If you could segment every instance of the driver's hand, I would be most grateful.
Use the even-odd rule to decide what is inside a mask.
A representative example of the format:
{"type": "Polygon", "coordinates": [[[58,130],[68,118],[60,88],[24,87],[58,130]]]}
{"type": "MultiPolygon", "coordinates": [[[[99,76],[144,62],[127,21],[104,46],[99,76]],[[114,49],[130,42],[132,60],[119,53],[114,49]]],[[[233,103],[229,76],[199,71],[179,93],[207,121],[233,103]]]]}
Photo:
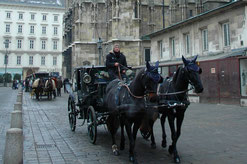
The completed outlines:
{"type": "Polygon", "coordinates": [[[122,73],[125,74],[126,72],[126,70],[123,70],[122,73]]]}
{"type": "Polygon", "coordinates": [[[119,67],[119,63],[117,62],[113,65],[117,67],[118,65],[119,67]]]}

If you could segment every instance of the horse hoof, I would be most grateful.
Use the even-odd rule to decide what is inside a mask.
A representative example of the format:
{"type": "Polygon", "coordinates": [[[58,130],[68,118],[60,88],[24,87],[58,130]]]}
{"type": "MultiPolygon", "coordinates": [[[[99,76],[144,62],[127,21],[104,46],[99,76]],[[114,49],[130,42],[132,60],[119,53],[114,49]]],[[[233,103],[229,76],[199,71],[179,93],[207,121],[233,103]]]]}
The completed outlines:
{"type": "Polygon", "coordinates": [[[166,148],[167,145],[166,141],[162,141],[161,147],[162,146],[164,148],[166,148]]]}
{"type": "Polygon", "coordinates": [[[152,149],[156,149],[156,144],[155,143],[151,143],[151,147],[152,149]]]}
{"type": "Polygon", "coordinates": [[[180,158],[179,157],[175,157],[174,160],[175,163],[180,163],[180,158]]]}
{"type": "Polygon", "coordinates": [[[134,156],[130,156],[129,159],[129,161],[135,164],[139,164],[138,163],[134,156]]]}
{"type": "Polygon", "coordinates": [[[170,154],[173,154],[173,150],[172,145],[170,145],[168,151],[170,154]]]}
{"type": "Polygon", "coordinates": [[[120,154],[118,150],[117,150],[113,152],[115,156],[119,156],[120,154]]]}

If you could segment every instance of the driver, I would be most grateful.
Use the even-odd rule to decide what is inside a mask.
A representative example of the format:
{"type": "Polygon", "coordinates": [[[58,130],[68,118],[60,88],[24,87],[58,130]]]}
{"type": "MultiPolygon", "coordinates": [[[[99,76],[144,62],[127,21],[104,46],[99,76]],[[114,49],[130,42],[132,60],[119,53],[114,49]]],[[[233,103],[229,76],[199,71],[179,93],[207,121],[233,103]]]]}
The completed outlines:
{"type": "Polygon", "coordinates": [[[120,73],[122,77],[122,78],[126,78],[125,72],[126,74],[127,64],[126,59],[124,54],[120,52],[120,48],[119,44],[115,44],[113,48],[113,52],[110,52],[106,57],[106,66],[108,69],[108,71],[109,75],[112,80],[117,78],[121,78],[119,76],[119,70],[120,68],[120,73]]]}

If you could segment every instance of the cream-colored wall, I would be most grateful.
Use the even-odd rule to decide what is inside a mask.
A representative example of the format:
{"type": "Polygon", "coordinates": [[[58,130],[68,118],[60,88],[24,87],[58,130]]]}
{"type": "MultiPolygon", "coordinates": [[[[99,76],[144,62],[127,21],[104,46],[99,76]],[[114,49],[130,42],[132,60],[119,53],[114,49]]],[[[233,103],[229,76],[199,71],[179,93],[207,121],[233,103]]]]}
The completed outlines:
{"type": "Polygon", "coordinates": [[[245,18],[247,14],[246,9],[246,5],[245,7],[241,7],[233,9],[227,10],[221,13],[212,15],[213,16],[203,18],[195,22],[182,26],[178,28],[174,28],[168,31],[168,30],[164,33],[151,38],[151,61],[153,62],[157,60],[164,61],[171,60],[170,51],[169,38],[175,37],[176,46],[176,57],[174,58],[178,58],[184,55],[188,57],[196,55],[206,55],[223,52],[226,52],[232,49],[235,49],[247,46],[247,35],[246,23],[245,18]],[[229,21],[230,29],[230,37],[231,43],[229,47],[223,47],[223,35],[221,27],[222,23],[227,22],[225,21],[229,21]],[[192,50],[190,55],[186,55],[184,51],[184,41],[183,34],[185,33],[190,33],[191,42],[190,42],[192,50]],[[204,52],[202,50],[202,42],[201,29],[206,28],[208,29],[208,43],[209,47],[208,51],[204,52]],[[164,58],[162,60],[159,56],[158,41],[162,40],[164,49],[163,54],[164,58]],[[239,45],[241,40],[243,40],[244,44],[243,46],[239,45]]]}

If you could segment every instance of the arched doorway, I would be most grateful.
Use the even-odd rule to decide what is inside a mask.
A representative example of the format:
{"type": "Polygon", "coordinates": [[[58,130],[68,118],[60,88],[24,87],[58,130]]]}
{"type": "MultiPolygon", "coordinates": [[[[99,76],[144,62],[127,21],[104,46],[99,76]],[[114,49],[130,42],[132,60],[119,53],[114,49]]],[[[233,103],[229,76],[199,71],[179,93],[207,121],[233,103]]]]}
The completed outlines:
{"type": "Polygon", "coordinates": [[[88,61],[83,61],[83,65],[86,66],[86,65],[90,65],[92,64],[88,61]]]}
{"type": "Polygon", "coordinates": [[[28,69],[26,75],[27,76],[32,75],[30,74],[34,74],[33,73],[32,69],[28,69]]]}

